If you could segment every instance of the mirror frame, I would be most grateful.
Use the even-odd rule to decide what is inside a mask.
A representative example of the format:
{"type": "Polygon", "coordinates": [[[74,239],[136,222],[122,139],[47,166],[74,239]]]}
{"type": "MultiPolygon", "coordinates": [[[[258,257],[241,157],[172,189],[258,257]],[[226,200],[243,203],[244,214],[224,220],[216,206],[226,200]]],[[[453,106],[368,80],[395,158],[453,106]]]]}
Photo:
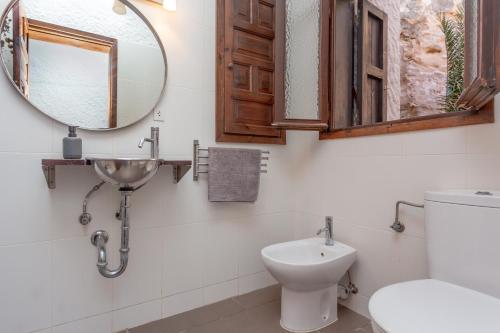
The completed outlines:
{"type": "MultiPolygon", "coordinates": [[[[150,29],[160,48],[165,65],[163,86],[157,100],[151,110],[150,110],[134,122],[124,126],[113,128],[92,128],[80,127],[78,129],[95,132],[102,132],[113,131],[126,128],[134,125],[140,122],[152,114],[154,110],[156,110],[164,97],[166,93],[167,80],[168,76],[168,62],[165,48],[159,35],[156,30],[147,18],[129,0],[120,0],[126,7],[134,12],[146,25],[150,29]]],[[[73,126],[73,124],[69,124],[54,118],[46,112],[40,109],[30,102],[18,87],[9,73],[2,56],[0,54],[1,66],[5,75],[15,89],[31,107],[51,119],[61,124],[68,126],[73,126]]],[[[15,4],[22,0],[11,0],[5,9],[4,9],[0,18],[0,26],[3,25],[9,13],[13,8],[15,4]]]]}

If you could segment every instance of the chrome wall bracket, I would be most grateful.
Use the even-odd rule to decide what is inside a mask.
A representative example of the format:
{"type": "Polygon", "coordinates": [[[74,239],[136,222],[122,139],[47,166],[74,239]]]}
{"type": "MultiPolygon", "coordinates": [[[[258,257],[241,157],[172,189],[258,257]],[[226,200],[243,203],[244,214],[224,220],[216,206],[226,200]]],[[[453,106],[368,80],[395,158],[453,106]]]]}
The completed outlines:
{"type": "Polygon", "coordinates": [[[42,169],[49,189],[55,189],[56,187],[56,179],[55,166],[50,166],[42,165],[42,169]]]}
{"type": "Polygon", "coordinates": [[[83,166],[88,165],[87,161],[82,159],[73,160],[69,159],[42,159],[42,169],[49,189],[56,189],[56,166],[83,166]]]}
{"type": "Polygon", "coordinates": [[[191,168],[191,165],[173,165],[173,171],[174,183],[177,184],[186,174],[191,168]]]}
{"type": "Polygon", "coordinates": [[[398,201],[396,204],[395,222],[389,227],[392,229],[396,232],[400,233],[404,232],[406,227],[405,226],[400,220],[399,213],[400,209],[400,205],[407,205],[413,207],[420,208],[424,208],[424,204],[417,204],[405,201],[398,201]]]}

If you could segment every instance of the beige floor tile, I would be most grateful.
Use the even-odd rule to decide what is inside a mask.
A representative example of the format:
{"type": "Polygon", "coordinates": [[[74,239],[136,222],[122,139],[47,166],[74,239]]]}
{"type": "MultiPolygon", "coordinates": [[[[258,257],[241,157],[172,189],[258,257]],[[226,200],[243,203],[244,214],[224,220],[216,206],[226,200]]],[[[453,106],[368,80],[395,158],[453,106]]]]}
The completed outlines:
{"type": "MultiPolygon", "coordinates": [[[[287,333],[280,325],[280,313],[281,309],[280,298],[280,287],[274,286],[245,295],[213,304],[165,319],[138,327],[129,331],[129,333],[287,333]]],[[[344,307],[339,306],[339,320],[328,327],[314,333],[373,333],[368,319],[344,307]]]]}

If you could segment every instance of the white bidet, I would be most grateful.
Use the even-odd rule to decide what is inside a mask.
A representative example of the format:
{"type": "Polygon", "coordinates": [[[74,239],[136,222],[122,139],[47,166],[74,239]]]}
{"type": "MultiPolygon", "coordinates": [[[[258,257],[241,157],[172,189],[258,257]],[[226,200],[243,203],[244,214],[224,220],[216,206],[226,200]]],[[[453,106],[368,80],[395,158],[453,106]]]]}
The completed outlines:
{"type": "Polygon", "coordinates": [[[281,326],[288,331],[297,332],[310,332],[326,327],[337,320],[337,284],[356,259],[356,250],[346,245],[336,241],[333,246],[324,245],[325,239],[311,238],[272,245],[263,249],[261,253],[265,266],[276,280],[282,285],[281,326]]]}

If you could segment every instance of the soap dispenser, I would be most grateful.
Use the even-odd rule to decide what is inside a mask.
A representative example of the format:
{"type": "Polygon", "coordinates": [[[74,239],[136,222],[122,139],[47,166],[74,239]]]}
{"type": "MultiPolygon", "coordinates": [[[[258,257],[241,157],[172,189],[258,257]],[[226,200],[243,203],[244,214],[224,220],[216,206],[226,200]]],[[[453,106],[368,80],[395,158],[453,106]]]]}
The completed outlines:
{"type": "Polygon", "coordinates": [[[82,142],[81,138],[77,137],[76,130],[78,126],[69,126],[69,132],[68,137],[63,138],[63,155],[64,159],[82,159],[82,142]]]}

